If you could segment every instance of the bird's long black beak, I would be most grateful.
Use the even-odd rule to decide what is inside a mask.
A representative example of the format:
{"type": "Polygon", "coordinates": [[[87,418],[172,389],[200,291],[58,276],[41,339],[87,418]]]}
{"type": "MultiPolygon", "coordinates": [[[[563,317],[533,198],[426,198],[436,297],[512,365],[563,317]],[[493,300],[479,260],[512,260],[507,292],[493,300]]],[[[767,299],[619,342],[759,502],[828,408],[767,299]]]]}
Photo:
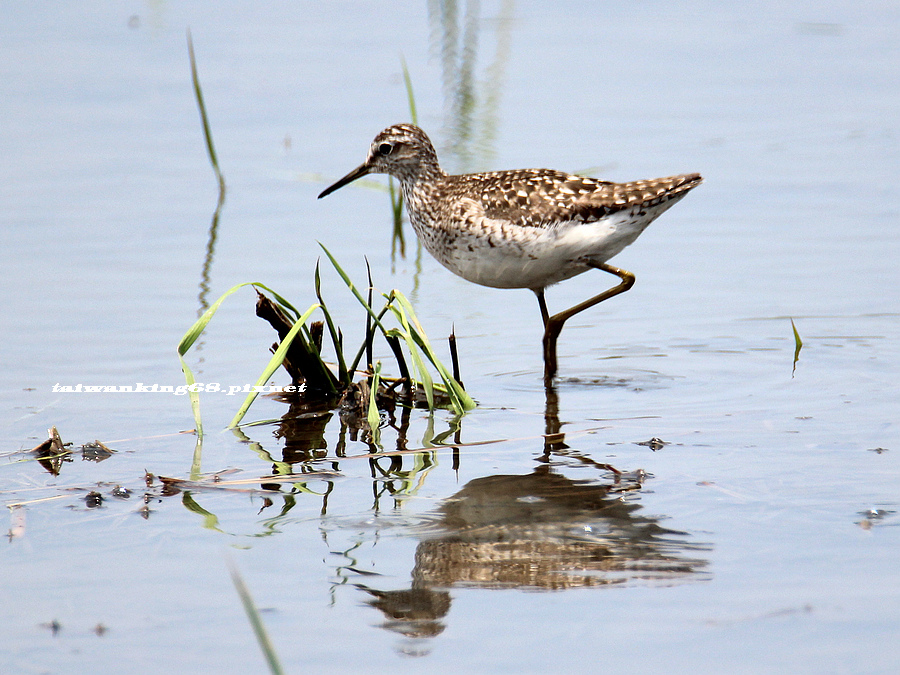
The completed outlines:
{"type": "Polygon", "coordinates": [[[354,181],[363,176],[368,174],[370,170],[368,164],[363,164],[355,169],[323,191],[319,194],[318,199],[320,199],[328,195],[342,187],[354,181]]]}

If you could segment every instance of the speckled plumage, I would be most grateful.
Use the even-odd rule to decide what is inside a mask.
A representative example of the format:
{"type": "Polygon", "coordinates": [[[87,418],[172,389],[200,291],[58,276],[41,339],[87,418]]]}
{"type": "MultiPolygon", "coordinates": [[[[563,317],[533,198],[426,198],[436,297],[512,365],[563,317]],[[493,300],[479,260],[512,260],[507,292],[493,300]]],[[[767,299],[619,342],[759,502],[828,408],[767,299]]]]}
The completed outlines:
{"type": "Polygon", "coordinates": [[[544,382],[550,387],[557,370],[556,342],[564,323],[576,314],[632,288],[635,275],[605,263],[633,241],[655,219],[703,181],[697,173],[617,184],[546,169],[529,169],[450,176],[441,170],[433,144],[419,127],[399,123],[384,130],[373,141],[365,163],[319,194],[320,198],[369,173],[388,173],[399,180],[412,226],[425,248],[450,271],[474,283],[499,288],[529,288],[537,294],[544,326],[544,382]],[[564,311],[549,315],[543,289],[591,269],[598,269],[620,277],[621,283],[564,311]]]}
{"type": "Polygon", "coordinates": [[[536,291],[581,273],[613,257],[637,238],[647,225],[703,181],[697,173],[617,184],[546,169],[526,169],[450,176],[441,170],[433,144],[419,127],[402,123],[383,130],[373,141],[365,163],[326,190],[321,197],[368,173],[387,173],[399,179],[412,226],[428,252],[454,273],[477,284],[501,288],[529,288],[536,291]]]}

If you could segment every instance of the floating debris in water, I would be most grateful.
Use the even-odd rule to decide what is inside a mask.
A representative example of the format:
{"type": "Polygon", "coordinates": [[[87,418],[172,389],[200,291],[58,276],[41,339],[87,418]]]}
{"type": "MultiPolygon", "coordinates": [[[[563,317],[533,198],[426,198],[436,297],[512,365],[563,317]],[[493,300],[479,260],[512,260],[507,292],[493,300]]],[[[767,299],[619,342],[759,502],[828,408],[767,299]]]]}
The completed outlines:
{"type": "Polygon", "coordinates": [[[795,374],[800,352],[803,346],[803,342],[795,325],[793,319],[790,319],[795,344],[795,348],[793,360],[792,375],[792,379],[795,374]]]}
{"type": "Polygon", "coordinates": [[[82,459],[84,460],[98,462],[104,461],[113,455],[116,452],[98,440],[96,440],[92,443],[87,443],[82,446],[82,459]]]}
{"type": "Polygon", "coordinates": [[[49,439],[32,449],[32,452],[36,455],[38,463],[54,476],[58,476],[63,462],[72,462],[70,455],[72,451],[69,447],[71,443],[65,445],[62,441],[55,425],[48,430],[49,439]]]}
{"type": "Polygon", "coordinates": [[[863,520],[855,523],[865,530],[870,530],[876,525],[880,524],[886,519],[896,515],[897,511],[873,507],[864,511],[859,513],[863,520]]]}
{"type": "Polygon", "coordinates": [[[129,499],[131,495],[131,491],[128,489],[120,485],[116,485],[111,492],[112,496],[116,497],[120,499],[129,499]]]}
{"type": "Polygon", "coordinates": [[[97,508],[101,506],[103,501],[103,497],[100,493],[95,491],[91,491],[85,498],[85,502],[88,508],[97,508]]]}
{"type": "Polygon", "coordinates": [[[59,633],[62,627],[61,623],[55,619],[49,622],[40,624],[40,627],[50,630],[52,635],[55,636],[59,633]]]}
{"type": "Polygon", "coordinates": [[[635,443],[638,445],[649,447],[652,451],[656,452],[669,444],[657,437],[654,437],[649,440],[635,443]]]}

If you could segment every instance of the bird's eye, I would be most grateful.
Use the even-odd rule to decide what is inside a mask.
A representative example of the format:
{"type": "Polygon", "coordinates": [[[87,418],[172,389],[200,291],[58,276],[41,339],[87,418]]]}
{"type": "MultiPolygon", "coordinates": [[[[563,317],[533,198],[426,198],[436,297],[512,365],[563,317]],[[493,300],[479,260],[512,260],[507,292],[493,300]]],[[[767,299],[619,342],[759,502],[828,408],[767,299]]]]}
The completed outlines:
{"type": "Polygon", "coordinates": [[[379,155],[384,156],[390,155],[394,148],[393,144],[389,143],[383,143],[378,146],[378,151],[379,155]]]}

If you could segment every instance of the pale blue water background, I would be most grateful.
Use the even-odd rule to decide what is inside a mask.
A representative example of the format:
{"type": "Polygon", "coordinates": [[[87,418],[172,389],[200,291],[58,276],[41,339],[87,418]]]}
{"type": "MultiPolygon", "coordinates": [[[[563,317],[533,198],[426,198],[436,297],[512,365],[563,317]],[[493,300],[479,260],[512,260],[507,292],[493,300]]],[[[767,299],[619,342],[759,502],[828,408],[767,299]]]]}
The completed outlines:
{"type": "MultiPolygon", "coordinates": [[[[513,2],[452,5],[437,3],[205,3],[5,4],[0,23],[0,257],[3,312],[0,380],[3,504],[32,503],[9,511],[9,536],[0,549],[4,601],[0,610],[0,673],[152,672],[261,672],[266,668],[228,575],[227,558],[241,570],[287,672],[565,672],[894,673],[900,668],[898,380],[900,376],[900,128],[900,10],[894,3],[610,4],[513,2]],[[551,474],[614,489],[610,475],[578,457],[649,475],[640,489],[622,496],[637,521],[598,518],[570,506],[543,522],[530,492],[484,509],[485,537],[606,545],[643,518],[673,532],[657,549],[691,564],[682,575],[594,569],[590,577],[617,584],[536,592],[536,586],[464,582],[432,588],[439,608],[426,624],[392,620],[368,603],[371,593],[419,588],[431,541],[443,542],[442,504],[483,478],[540,474],[545,425],[537,305],[529,292],[482,289],[455,278],[429,258],[391,262],[388,197],[375,190],[348,188],[318,203],[320,189],[361,162],[376,131],[409,117],[399,61],[403,55],[412,77],[420,119],[450,170],[546,166],[623,180],[699,170],[707,180],[614,261],[638,275],[634,290],[571,321],[560,339],[559,413],[571,452],[553,458],[551,474]],[[512,440],[461,449],[457,471],[449,448],[435,451],[428,471],[373,479],[367,459],[344,459],[327,501],[303,492],[294,499],[228,490],[152,498],[143,519],[144,472],[186,478],[194,449],[189,401],[169,394],[53,394],[53,384],[182,384],[175,346],[197,313],[207,235],[217,195],[190,83],[184,33],[192,29],[206,102],[228,190],[209,276],[211,301],[237,282],[262,280],[304,308],[313,302],[312,275],[321,240],[362,281],[365,254],[378,287],[407,292],[435,342],[456,326],[466,386],[481,406],[462,420],[461,441],[512,440]],[[76,446],[98,438],[119,452],[100,464],[74,459],[53,478],[28,453],[54,424],[76,446]],[[794,374],[791,316],[805,342],[794,374]],[[106,496],[102,509],[88,509],[83,497],[92,489],[106,496]],[[459,73],[471,66],[471,97],[460,97],[459,73]],[[448,52],[450,25],[471,33],[448,52]],[[657,453],[640,444],[654,436],[670,443],[657,453]],[[128,501],[109,496],[116,483],[133,491],[128,501]]],[[[249,289],[227,301],[190,361],[200,381],[243,385],[257,379],[273,335],[253,314],[249,289]]],[[[207,431],[202,470],[240,469],[250,479],[271,467],[224,428],[240,401],[210,394],[201,400],[207,431]]],[[[550,290],[551,309],[573,304],[610,282],[597,273],[550,290]]],[[[349,326],[360,319],[336,275],[322,269],[326,295],[349,326]]],[[[277,457],[282,447],[267,426],[245,432],[277,457]]],[[[263,399],[250,410],[253,420],[279,416],[285,406],[263,399]]],[[[409,447],[426,435],[426,415],[414,413],[409,447]]],[[[339,429],[333,425],[325,436],[333,453],[339,429]]],[[[449,414],[436,415],[436,431],[447,429],[449,414]]],[[[464,536],[459,550],[484,551],[464,536]]]]}

